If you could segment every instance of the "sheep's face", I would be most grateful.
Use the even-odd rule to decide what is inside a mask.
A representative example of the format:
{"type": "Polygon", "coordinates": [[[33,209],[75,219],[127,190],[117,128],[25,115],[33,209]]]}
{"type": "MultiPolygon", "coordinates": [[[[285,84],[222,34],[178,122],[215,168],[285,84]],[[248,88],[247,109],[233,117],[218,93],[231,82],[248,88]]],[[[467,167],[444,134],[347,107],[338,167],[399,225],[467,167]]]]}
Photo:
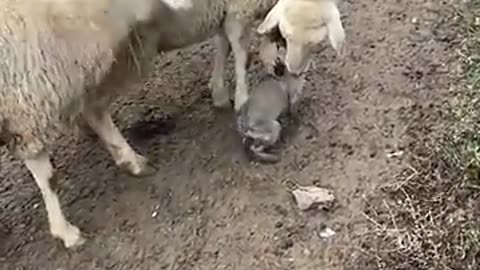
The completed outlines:
{"type": "Polygon", "coordinates": [[[301,74],[307,70],[312,59],[311,54],[315,47],[328,36],[328,32],[325,26],[320,26],[316,28],[309,29],[301,25],[290,24],[287,22],[279,25],[279,28],[286,41],[286,52],[284,61],[288,71],[292,74],[301,74]]]}
{"type": "Polygon", "coordinates": [[[322,1],[300,0],[280,0],[275,7],[271,10],[257,30],[261,35],[271,31],[277,26],[286,41],[286,49],[285,64],[288,70],[292,74],[300,74],[308,69],[313,48],[318,45],[328,37],[331,45],[339,55],[343,54],[345,34],[340,18],[339,12],[334,2],[326,0],[322,1]]]}

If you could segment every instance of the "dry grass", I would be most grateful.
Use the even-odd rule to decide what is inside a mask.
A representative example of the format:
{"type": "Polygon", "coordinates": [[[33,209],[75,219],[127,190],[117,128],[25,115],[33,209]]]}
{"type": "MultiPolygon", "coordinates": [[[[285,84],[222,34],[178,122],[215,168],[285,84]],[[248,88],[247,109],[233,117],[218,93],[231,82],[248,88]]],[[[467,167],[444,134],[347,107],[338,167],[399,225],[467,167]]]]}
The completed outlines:
{"type": "Polygon", "coordinates": [[[363,214],[367,224],[365,232],[355,234],[355,239],[358,243],[347,264],[349,269],[435,270],[450,269],[461,270],[480,269],[480,133],[479,114],[480,60],[480,0],[471,1],[471,14],[465,15],[468,31],[464,52],[460,53],[464,58],[468,72],[466,76],[468,87],[456,93],[455,102],[441,109],[445,119],[453,119],[452,123],[444,124],[445,128],[443,134],[433,133],[422,125],[429,122],[429,112],[413,115],[412,122],[418,123],[410,128],[411,143],[408,148],[408,167],[396,180],[378,188],[375,194],[368,198],[366,208],[363,214]]]}
{"type": "Polygon", "coordinates": [[[393,269],[397,270],[424,269],[434,270],[447,269],[480,269],[480,167],[472,161],[472,154],[478,154],[477,149],[471,149],[472,145],[480,146],[480,138],[465,133],[465,137],[452,138],[439,141],[420,141],[411,147],[410,167],[393,183],[381,187],[377,196],[371,198],[364,214],[369,223],[367,232],[361,235],[360,255],[355,259],[355,269],[368,267],[368,269],[393,269]]]}

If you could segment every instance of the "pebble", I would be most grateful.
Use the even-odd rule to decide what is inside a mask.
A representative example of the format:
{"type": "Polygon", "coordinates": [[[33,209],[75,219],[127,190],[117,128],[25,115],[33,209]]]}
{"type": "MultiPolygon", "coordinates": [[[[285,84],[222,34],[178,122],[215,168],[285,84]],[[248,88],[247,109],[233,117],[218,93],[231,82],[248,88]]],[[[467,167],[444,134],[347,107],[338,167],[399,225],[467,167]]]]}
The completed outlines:
{"type": "Polygon", "coordinates": [[[331,229],[327,227],[326,228],[319,232],[319,236],[322,238],[329,238],[335,235],[337,233],[331,229]]]}

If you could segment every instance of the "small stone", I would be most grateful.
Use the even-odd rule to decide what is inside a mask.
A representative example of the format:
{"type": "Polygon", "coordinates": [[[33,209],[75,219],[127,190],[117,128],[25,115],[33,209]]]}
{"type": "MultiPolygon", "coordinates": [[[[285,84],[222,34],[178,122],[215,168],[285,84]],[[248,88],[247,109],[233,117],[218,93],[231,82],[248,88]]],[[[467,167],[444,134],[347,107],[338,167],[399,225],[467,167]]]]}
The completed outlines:
{"type": "Polygon", "coordinates": [[[393,158],[400,157],[404,154],[404,151],[395,151],[397,152],[392,152],[387,154],[388,159],[389,158],[393,158]]]}
{"type": "Polygon", "coordinates": [[[299,186],[298,188],[292,191],[297,203],[298,207],[303,211],[310,209],[314,207],[318,207],[321,204],[325,204],[333,202],[335,198],[332,191],[327,189],[314,186],[303,187],[299,186]]]}
{"type": "Polygon", "coordinates": [[[322,238],[329,238],[335,235],[337,233],[331,229],[327,227],[319,232],[319,236],[322,238]]]}

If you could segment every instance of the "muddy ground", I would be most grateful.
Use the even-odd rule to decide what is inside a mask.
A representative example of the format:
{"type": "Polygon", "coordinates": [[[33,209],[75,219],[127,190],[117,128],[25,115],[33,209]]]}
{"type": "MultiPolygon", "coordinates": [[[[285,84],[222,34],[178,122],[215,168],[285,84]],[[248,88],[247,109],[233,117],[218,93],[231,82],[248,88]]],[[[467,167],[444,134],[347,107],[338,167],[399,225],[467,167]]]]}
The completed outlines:
{"type": "MultiPolygon", "coordinates": [[[[0,269],[236,269],[342,269],[341,263],[349,253],[344,250],[346,241],[363,209],[364,196],[380,183],[391,180],[404,167],[401,158],[387,158],[388,153],[402,150],[406,145],[405,133],[408,128],[405,113],[429,107],[441,101],[456,81],[447,74],[457,72],[459,60],[455,53],[456,35],[460,31],[454,23],[457,13],[456,1],[413,0],[351,1],[341,4],[349,45],[349,55],[339,60],[327,44],[316,54],[316,69],[309,72],[300,124],[284,145],[281,162],[274,165],[261,165],[249,162],[243,153],[233,128],[232,111],[218,111],[212,108],[208,87],[209,72],[212,68],[213,46],[208,42],[155,58],[157,68],[146,83],[118,102],[114,109],[116,121],[136,149],[150,157],[159,169],[155,176],[139,179],[122,175],[99,142],[90,138],[65,138],[54,151],[54,163],[66,179],[60,183],[60,197],[68,218],[88,235],[88,242],[78,251],[69,251],[49,235],[45,212],[38,189],[23,165],[2,151],[0,177],[0,269]],[[333,189],[339,200],[331,211],[300,212],[282,182],[286,177],[306,185],[315,184],[333,189]],[[326,225],[338,233],[327,241],[318,235],[326,225]],[[155,122],[148,131],[141,121],[145,119],[155,122]]],[[[257,63],[250,69],[252,80],[261,72],[257,63]]],[[[230,69],[229,80],[231,86],[233,74],[230,69]]]]}

